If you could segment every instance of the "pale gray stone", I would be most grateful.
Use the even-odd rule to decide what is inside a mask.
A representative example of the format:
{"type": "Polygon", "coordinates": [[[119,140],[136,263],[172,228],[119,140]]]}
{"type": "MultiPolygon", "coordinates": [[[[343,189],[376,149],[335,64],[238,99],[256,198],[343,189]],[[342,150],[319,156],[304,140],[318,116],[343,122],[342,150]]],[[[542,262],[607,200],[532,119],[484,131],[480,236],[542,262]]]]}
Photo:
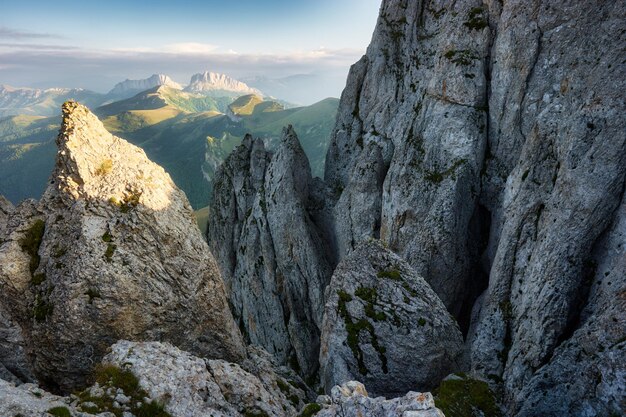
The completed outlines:
{"type": "Polygon", "coordinates": [[[5,307],[10,305],[12,317],[22,327],[35,374],[46,383],[70,390],[82,384],[109,345],[120,338],[140,340],[166,340],[200,355],[239,361],[246,357],[243,341],[228,308],[225,290],[216,264],[194,221],[192,210],[183,192],[179,190],[161,167],[149,161],[142,150],[108,133],[97,118],[86,107],[69,101],[63,108],[63,122],[57,142],[59,148],[56,166],[45,195],[35,208],[22,207],[15,210],[15,219],[9,219],[10,237],[0,248],[0,300],[5,307]],[[39,244],[32,256],[22,251],[21,242],[38,220],[46,224],[39,244]]]}
{"type": "Polygon", "coordinates": [[[412,389],[433,389],[450,372],[463,368],[463,339],[457,324],[430,286],[408,264],[377,241],[369,241],[361,244],[343,259],[336,268],[327,291],[327,300],[322,330],[320,359],[322,381],[326,389],[356,379],[364,383],[370,393],[391,397],[401,396],[412,389]]]}

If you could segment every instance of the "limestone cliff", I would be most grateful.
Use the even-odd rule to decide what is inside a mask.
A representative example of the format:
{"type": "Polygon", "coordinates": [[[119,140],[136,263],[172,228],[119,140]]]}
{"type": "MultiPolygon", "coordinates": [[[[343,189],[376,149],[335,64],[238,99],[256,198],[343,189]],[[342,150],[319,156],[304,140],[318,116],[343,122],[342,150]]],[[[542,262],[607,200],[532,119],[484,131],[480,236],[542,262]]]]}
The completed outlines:
{"type": "Polygon", "coordinates": [[[227,284],[234,313],[250,342],[262,346],[284,363],[294,359],[306,375],[313,375],[318,367],[319,337],[323,311],[323,293],[332,272],[323,233],[315,222],[315,208],[311,201],[312,190],[316,185],[311,176],[310,166],[293,129],[289,127],[283,131],[283,139],[274,155],[265,150],[262,140],[247,136],[242,143],[227,159],[217,173],[214,182],[214,200],[211,210],[208,235],[210,244],[219,262],[227,284]]]}
{"type": "Polygon", "coordinates": [[[623,37],[626,8],[624,2],[570,2],[521,0],[500,2],[384,0],[375,34],[366,55],[351,69],[327,159],[326,180],[336,193],[335,225],[341,257],[366,237],[379,237],[422,274],[468,332],[472,366],[475,374],[504,380],[505,400],[511,414],[530,415],[609,414],[620,408],[614,389],[624,371],[616,362],[623,358],[626,312],[618,294],[624,290],[626,271],[618,260],[623,253],[621,223],[616,217],[624,191],[626,168],[626,143],[623,93],[626,81],[623,37]],[[586,376],[575,383],[563,385],[577,366],[586,376]],[[545,395],[552,401],[534,400],[545,395]]]}
{"type": "Polygon", "coordinates": [[[142,150],[108,133],[94,115],[78,103],[68,102],[63,107],[63,122],[57,141],[59,149],[56,166],[41,202],[18,208],[8,223],[14,228],[0,249],[0,283],[3,287],[1,304],[11,307],[13,317],[23,328],[28,352],[36,375],[49,386],[67,390],[81,384],[107,348],[118,339],[145,340],[165,340],[202,356],[240,361],[245,355],[242,339],[228,308],[223,284],[217,267],[195,224],[192,210],[186,198],[161,167],[149,161],[142,150]]]}
{"type": "MultiPolygon", "coordinates": [[[[626,312],[622,302],[626,276],[624,257],[623,205],[626,171],[626,126],[625,113],[626,67],[623,62],[626,7],[625,2],[564,2],[551,0],[457,1],[384,0],[368,53],[351,68],[326,160],[325,184],[316,183],[316,225],[330,253],[331,267],[369,238],[380,239],[424,277],[459,323],[466,337],[466,350],[473,375],[490,380],[501,392],[508,415],[609,415],[623,408],[624,347],[626,312]]],[[[274,246],[300,239],[303,223],[287,225],[295,233],[272,237],[274,246]]],[[[282,202],[278,201],[264,217],[276,216],[282,202]]],[[[237,252],[230,251],[233,264],[239,262],[237,252]]],[[[246,234],[247,227],[240,225],[237,234],[246,234]]]]}

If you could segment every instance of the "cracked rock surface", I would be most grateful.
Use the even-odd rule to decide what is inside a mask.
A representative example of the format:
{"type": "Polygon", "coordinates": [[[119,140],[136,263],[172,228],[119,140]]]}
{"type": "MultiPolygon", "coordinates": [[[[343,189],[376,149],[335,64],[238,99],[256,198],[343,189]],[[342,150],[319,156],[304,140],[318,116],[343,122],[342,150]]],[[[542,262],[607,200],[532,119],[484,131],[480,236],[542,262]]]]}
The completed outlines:
{"type": "Polygon", "coordinates": [[[347,258],[364,240],[380,239],[427,281],[466,334],[466,352],[473,374],[502,389],[504,405],[510,415],[610,415],[623,409],[623,362],[626,313],[622,302],[626,275],[621,217],[626,173],[626,127],[625,112],[626,68],[623,63],[626,8],[624,2],[564,2],[555,0],[449,1],[384,0],[368,52],[351,69],[341,100],[327,158],[317,222],[334,261],[347,258]]]}
{"type": "Polygon", "coordinates": [[[318,368],[319,336],[323,311],[323,293],[332,273],[331,262],[323,229],[316,221],[317,208],[313,197],[319,184],[312,179],[309,164],[293,128],[284,129],[281,142],[276,152],[272,154],[265,150],[262,140],[247,136],[226,160],[216,174],[214,184],[214,201],[209,222],[208,238],[224,275],[234,313],[250,342],[262,346],[284,363],[294,358],[305,375],[312,376],[318,368]]]}
{"type": "Polygon", "coordinates": [[[405,261],[375,240],[360,245],[341,261],[334,273],[327,291],[327,299],[322,330],[320,361],[323,386],[331,387],[352,379],[361,381],[371,393],[388,397],[400,397],[415,387],[436,388],[438,382],[450,373],[463,367],[463,339],[457,323],[431,288],[405,261]]]}
{"type": "Polygon", "coordinates": [[[108,133],[97,118],[85,107],[70,101],[63,106],[63,122],[57,142],[59,148],[56,166],[45,194],[39,203],[25,202],[10,215],[0,251],[0,302],[22,328],[25,347],[34,372],[41,381],[55,389],[70,390],[82,384],[109,345],[122,338],[138,340],[166,340],[200,355],[239,361],[246,357],[243,341],[229,310],[223,284],[216,264],[194,222],[192,210],[186,198],[162,168],[148,160],[143,151],[108,133]]]}

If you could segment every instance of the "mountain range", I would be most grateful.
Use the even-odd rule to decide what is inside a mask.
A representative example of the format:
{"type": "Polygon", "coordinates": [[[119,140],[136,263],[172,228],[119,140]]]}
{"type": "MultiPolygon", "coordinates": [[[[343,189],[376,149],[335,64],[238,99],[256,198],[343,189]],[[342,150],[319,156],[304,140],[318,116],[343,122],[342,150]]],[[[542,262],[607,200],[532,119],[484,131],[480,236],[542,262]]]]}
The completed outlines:
{"type": "MultiPolygon", "coordinates": [[[[305,108],[286,108],[282,103],[251,93],[217,102],[215,98],[162,85],[92,110],[75,101],[63,102],[61,119],[22,115],[2,119],[2,169],[22,158],[51,165],[42,198],[14,205],[0,195],[0,415],[37,417],[313,417],[621,417],[626,409],[626,66],[624,60],[625,2],[538,2],[531,0],[428,2],[417,0],[384,0],[367,53],[351,67],[339,104],[333,98],[305,108]],[[213,181],[205,236],[197,229],[188,195],[197,199],[209,193],[184,183],[199,172],[213,181]],[[325,149],[323,177],[315,176],[313,158],[304,138],[325,149]],[[61,127],[52,145],[50,125],[61,127]],[[316,137],[329,126],[329,136],[316,137]]],[[[31,165],[20,177],[38,176],[42,165],[31,165]]]]}
{"type": "MultiPolygon", "coordinates": [[[[47,89],[19,88],[4,85],[0,85],[0,117],[21,114],[39,116],[51,116],[57,114],[62,103],[70,99],[75,99],[93,108],[110,103],[132,97],[137,94],[155,87],[164,86],[183,91],[183,87],[168,76],[163,74],[154,74],[146,79],[132,80],[128,79],[117,84],[107,93],[103,94],[88,90],[80,89],[54,88],[47,89]]],[[[207,71],[192,76],[189,84],[184,87],[184,91],[212,97],[228,97],[232,99],[247,94],[255,94],[263,96],[262,92],[252,87],[227,75],[207,71]]]]}

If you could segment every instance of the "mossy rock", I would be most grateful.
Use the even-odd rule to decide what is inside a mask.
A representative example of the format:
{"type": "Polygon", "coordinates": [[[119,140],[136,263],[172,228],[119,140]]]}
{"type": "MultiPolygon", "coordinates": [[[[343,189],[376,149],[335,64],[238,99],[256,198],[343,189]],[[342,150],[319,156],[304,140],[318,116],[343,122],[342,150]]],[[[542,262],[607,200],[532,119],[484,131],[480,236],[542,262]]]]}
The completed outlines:
{"type": "Polygon", "coordinates": [[[45,223],[42,219],[37,219],[26,232],[19,242],[21,249],[30,256],[31,259],[29,265],[31,274],[35,272],[39,266],[40,262],[40,257],[38,253],[43,237],[45,230],[45,223]]]}
{"type": "Polygon", "coordinates": [[[456,377],[449,378],[443,381],[435,393],[435,405],[448,417],[499,417],[502,415],[496,401],[495,395],[491,390],[486,382],[470,378],[463,374],[457,374],[456,377]]]}
{"type": "MultiPolygon", "coordinates": [[[[147,402],[143,400],[149,395],[140,386],[137,378],[131,371],[122,369],[113,365],[99,365],[94,372],[93,378],[101,387],[111,387],[117,389],[122,389],[125,395],[131,397],[131,413],[137,417],[171,417],[171,415],[165,411],[165,406],[161,403],[157,401],[147,402]]],[[[123,410],[115,406],[114,400],[106,395],[99,397],[91,396],[89,389],[78,394],[80,403],[79,405],[82,411],[95,414],[103,412],[111,412],[117,417],[123,417],[123,410]],[[89,406],[82,405],[86,403],[93,403],[89,406]]]]}
{"type": "Polygon", "coordinates": [[[305,406],[301,412],[299,416],[300,417],[311,417],[317,414],[323,408],[317,403],[310,403],[305,406]]]}
{"type": "Polygon", "coordinates": [[[47,413],[53,416],[58,417],[72,417],[71,413],[67,407],[59,406],[61,407],[55,407],[48,410],[47,409],[47,413]]]}

